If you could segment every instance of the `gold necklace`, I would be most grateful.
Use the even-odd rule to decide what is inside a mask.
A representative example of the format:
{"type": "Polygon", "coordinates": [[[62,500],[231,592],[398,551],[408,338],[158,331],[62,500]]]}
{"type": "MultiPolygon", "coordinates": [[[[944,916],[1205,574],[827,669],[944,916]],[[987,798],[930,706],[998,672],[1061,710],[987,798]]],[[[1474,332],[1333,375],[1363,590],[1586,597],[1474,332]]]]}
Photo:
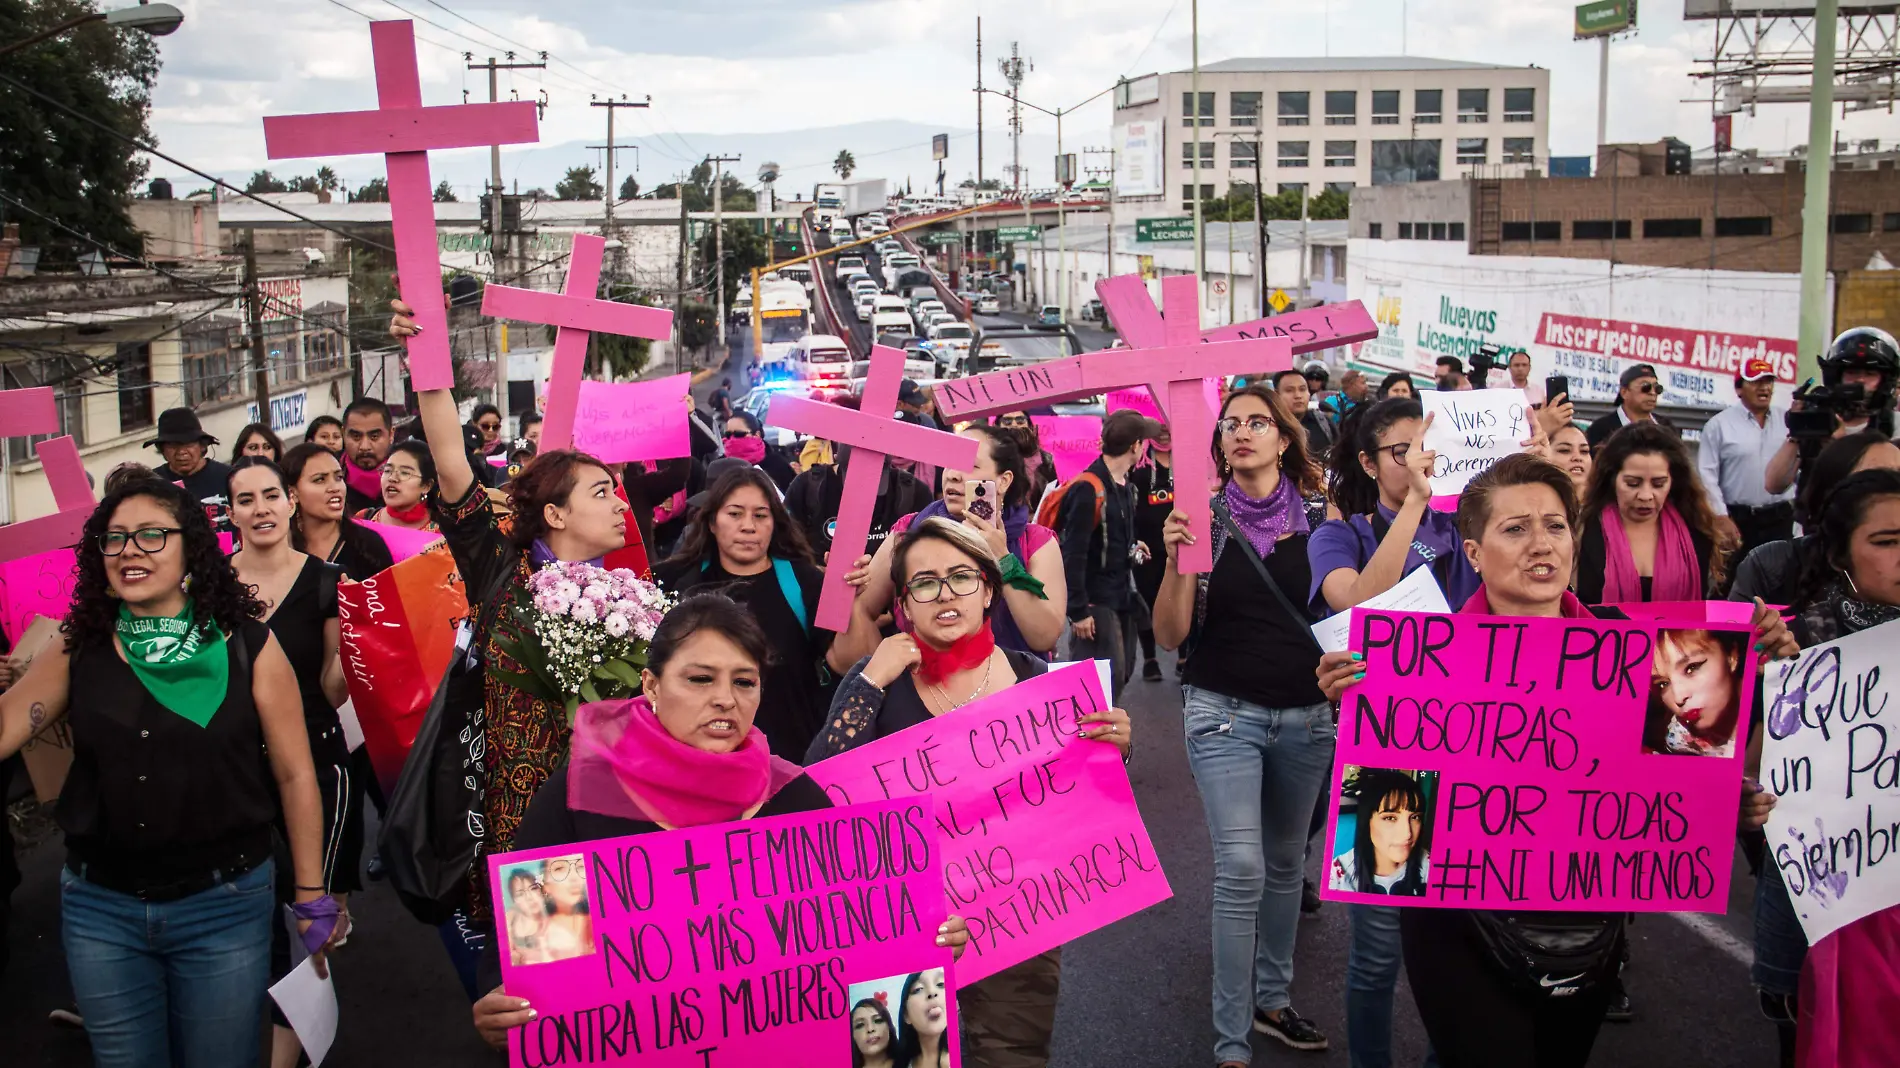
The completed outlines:
{"type": "Polygon", "coordinates": [[[953,711],[974,700],[985,691],[988,685],[993,671],[994,661],[994,653],[986,661],[985,673],[977,688],[966,698],[961,702],[952,702],[941,686],[935,683],[928,684],[938,695],[940,700],[947,706],[945,711],[953,711]]]}

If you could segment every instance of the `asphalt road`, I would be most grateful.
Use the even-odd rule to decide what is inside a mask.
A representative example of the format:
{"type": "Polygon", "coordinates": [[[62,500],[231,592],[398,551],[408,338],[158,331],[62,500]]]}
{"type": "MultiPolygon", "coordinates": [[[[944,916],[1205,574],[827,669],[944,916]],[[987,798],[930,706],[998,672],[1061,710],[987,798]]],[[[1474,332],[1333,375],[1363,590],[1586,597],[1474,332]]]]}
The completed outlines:
{"type": "MultiPolygon", "coordinates": [[[[1136,681],[1124,695],[1139,741],[1131,778],[1175,895],[1172,900],[1067,946],[1053,1064],[1061,1068],[1205,1068],[1211,1064],[1212,1033],[1208,1013],[1211,854],[1200,802],[1182,747],[1177,686],[1136,681]]],[[[1697,918],[1706,935],[1672,916],[1645,916],[1633,926],[1633,961],[1626,978],[1636,1006],[1635,1023],[1605,1026],[1590,1064],[1617,1068],[1771,1068],[1775,1063],[1773,1030],[1757,1013],[1745,970],[1752,882],[1738,864],[1728,915],[1697,918]]],[[[353,901],[357,930],[334,964],[341,1007],[340,1034],[327,1065],[420,1068],[498,1063],[473,1037],[468,1010],[435,932],[409,919],[385,885],[375,884],[353,901]]],[[[84,1035],[50,1026],[46,1012],[67,1002],[67,985],[57,937],[57,870],[62,852],[56,837],[24,854],[25,883],[14,895],[13,965],[0,983],[0,1064],[12,1068],[79,1068],[90,1063],[84,1035]]],[[[1293,1003],[1332,1037],[1334,1047],[1326,1053],[1294,1053],[1258,1040],[1255,1065],[1346,1065],[1343,983],[1349,936],[1344,908],[1328,903],[1318,916],[1301,922],[1293,1003]]],[[[1419,1064],[1425,1040],[1407,991],[1401,989],[1397,1013],[1397,1051],[1402,1068],[1419,1064]]]]}

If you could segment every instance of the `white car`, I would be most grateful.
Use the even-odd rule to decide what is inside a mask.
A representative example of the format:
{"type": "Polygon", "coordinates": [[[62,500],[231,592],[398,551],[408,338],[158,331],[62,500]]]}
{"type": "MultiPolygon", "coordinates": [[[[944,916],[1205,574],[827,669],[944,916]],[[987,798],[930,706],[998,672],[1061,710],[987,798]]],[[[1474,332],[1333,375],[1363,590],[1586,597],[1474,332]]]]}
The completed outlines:
{"type": "Polygon", "coordinates": [[[959,323],[956,317],[947,312],[934,312],[927,315],[925,326],[927,332],[935,329],[940,326],[959,323]]]}
{"type": "Polygon", "coordinates": [[[843,272],[839,275],[840,281],[849,291],[856,282],[861,280],[869,282],[875,287],[875,282],[864,268],[860,267],[849,271],[843,272]]]}
{"type": "Polygon", "coordinates": [[[836,269],[841,277],[847,275],[854,270],[861,271],[866,271],[866,263],[862,256],[856,255],[848,255],[839,258],[836,263],[836,269]]]}
{"type": "Polygon", "coordinates": [[[875,295],[880,292],[879,287],[871,278],[859,276],[861,277],[854,277],[850,283],[850,288],[854,296],[869,292],[875,295]]]}
{"type": "Polygon", "coordinates": [[[875,295],[871,293],[863,293],[858,296],[856,306],[856,314],[860,322],[870,323],[875,303],[875,295]]]}
{"type": "Polygon", "coordinates": [[[979,314],[1000,314],[1000,301],[994,294],[978,294],[972,302],[972,312],[979,314]]]}

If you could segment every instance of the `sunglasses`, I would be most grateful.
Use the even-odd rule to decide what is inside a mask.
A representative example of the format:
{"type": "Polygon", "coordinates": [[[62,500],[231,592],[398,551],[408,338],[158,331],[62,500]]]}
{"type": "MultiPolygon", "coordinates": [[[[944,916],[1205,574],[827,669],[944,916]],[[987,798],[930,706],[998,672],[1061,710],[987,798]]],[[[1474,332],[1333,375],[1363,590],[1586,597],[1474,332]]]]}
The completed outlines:
{"type": "Polygon", "coordinates": [[[1658,382],[1650,381],[1650,382],[1633,386],[1636,392],[1652,395],[1660,395],[1664,393],[1664,388],[1658,382]]]}
{"type": "Polygon", "coordinates": [[[724,432],[724,438],[728,440],[753,437],[754,435],[750,429],[744,429],[740,430],[728,430],[724,432]]]}
{"type": "Polygon", "coordinates": [[[478,429],[488,432],[499,432],[501,423],[484,421],[477,424],[478,429]]]}

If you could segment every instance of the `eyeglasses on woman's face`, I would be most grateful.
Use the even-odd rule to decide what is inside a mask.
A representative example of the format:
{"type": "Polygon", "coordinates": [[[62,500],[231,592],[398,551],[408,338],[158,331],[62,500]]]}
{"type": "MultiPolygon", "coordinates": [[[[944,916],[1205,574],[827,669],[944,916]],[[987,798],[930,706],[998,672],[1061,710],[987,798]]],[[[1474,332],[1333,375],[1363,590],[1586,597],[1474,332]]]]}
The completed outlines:
{"type": "Polygon", "coordinates": [[[1237,417],[1226,417],[1217,421],[1216,426],[1222,436],[1234,436],[1243,425],[1252,434],[1258,436],[1277,426],[1268,416],[1256,415],[1243,420],[1237,417]]]}
{"type": "Polygon", "coordinates": [[[385,481],[403,482],[408,481],[421,481],[423,477],[421,472],[415,468],[391,463],[387,463],[380,468],[381,478],[385,481]]]}
{"type": "Polygon", "coordinates": [[[914,578],[905,584],[905,590],[912,601],[919,604],[927,604],[939,601],[946,586],[953,597],[965,597],[975,593],[983,586],[983,577],[979,571],[968,569],[957,569],[942,577],[927,575],[914,578]]]}
{"type": "Polygon", "coordinates": [[[724,432],[724,438],[728,440],[753,437],[753,432],[748,428],[742,428],[738,429],[729,429],[724,432]]]}
{"type": "Polygon", "coordinates": [[[582,869],[581,863],[566,859],[557,859],[546,862],[544,882],[563,882],[572,875],[577,877],[581,877],[582,869]]]}
{"type": "Polygon", "coordinates": [[[168,528],[148,527],[129,532],[123,531],[108,531],[98,536],[97,543],[103,555],[114,557],[122,554],[128,542],[136,545],[139,550],[149,554],[155,554],[165,549],[170,534],[183,534],[182,528],[168,528]]]}
{"type": "Polygon", "coordinates": [[[1374,449],[1374,453],[1389,452],[1394,462],[1403,465],[1409,456],[1410,442],[1399,442],[1387,445],[1379,446],[1374,449]]]}

